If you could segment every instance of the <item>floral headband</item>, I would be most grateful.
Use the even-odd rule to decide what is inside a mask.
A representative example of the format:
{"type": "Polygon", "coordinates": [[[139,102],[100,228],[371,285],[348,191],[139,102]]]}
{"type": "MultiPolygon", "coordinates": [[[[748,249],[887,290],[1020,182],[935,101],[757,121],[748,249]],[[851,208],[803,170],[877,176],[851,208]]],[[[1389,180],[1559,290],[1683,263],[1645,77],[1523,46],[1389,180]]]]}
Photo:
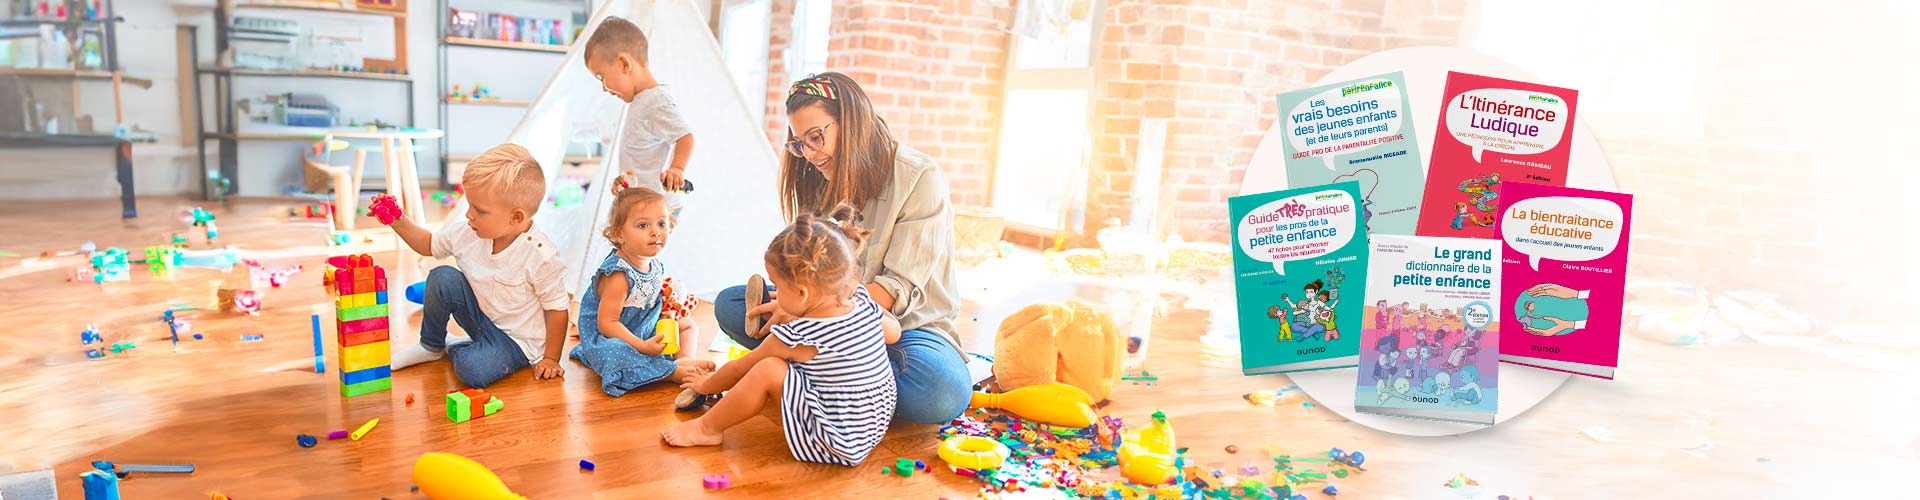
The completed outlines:
{"type": "Polygon", "coordinates": [[[837,101],[838,95],[833,83],[824,76],[813,76],[794,82],[790,88],[790,95],[803,93],[830,100],[837,101]]]}

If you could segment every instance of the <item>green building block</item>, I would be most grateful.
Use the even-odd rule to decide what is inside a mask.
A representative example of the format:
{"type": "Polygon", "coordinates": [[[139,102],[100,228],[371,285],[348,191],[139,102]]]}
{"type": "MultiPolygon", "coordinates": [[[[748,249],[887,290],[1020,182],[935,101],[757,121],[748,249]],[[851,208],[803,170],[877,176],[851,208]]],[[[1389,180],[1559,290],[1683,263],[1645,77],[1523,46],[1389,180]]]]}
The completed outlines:
{"type": "Polygon", "coordinates": [[[377,317],[383,317],[388,316],[388,304],[377,304],[379,305],[366,306],[343,309],[336,308],[337,317],[339,322],[348,322],[377,317]]]}
{"type": "Polygon", "coordinates": [[[391,390],[392,378],[382,378],[349,385],[342,385],[341,388],[343,397],[352,397],[377,392],[391,390]]]}
{"type": "Polygon", "coordinates": [[[461,423],[475,418],[494,414],[504,408],[504,401],[497,397],[491,397],[482,407],[484,414],[475,416],[471,414],[471,398],[465,394],[460,392],[448,393],[446,400],[448,416],[453,423],[461,423]]]}

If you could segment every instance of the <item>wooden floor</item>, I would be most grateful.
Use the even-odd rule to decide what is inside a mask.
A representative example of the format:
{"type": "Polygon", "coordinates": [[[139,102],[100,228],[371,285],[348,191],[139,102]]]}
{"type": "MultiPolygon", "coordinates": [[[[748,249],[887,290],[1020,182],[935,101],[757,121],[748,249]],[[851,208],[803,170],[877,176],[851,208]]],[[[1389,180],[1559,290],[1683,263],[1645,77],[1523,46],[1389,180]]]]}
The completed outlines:
{"type": "MultiPolygon", "coordinates": [[[[131,282],[103,286],[65,282],[62,269],[80,265],[80,258],[31,259],[43,250],[76,247],[83,240],[137,250],[184,228],[168,208],[190,206],[184,199],[148,198],[141,219],[121,222],[111,202],[8,203],[0,215],[0,250],[20,255],[0,258],[0,300],[8,310],[0,353],[0,466],[18,471],[54,467],[65,498],[82,498],[77,476],[91,459],[131,463],[192,463],[199,471],[183,476],[141,475],[121,483],[125,498],[202,498],[216,490],[235,498],[422,498],[409,492],[411,463],[424,451],[465,454],[490,467],[518,492],[533,498],[677,498],[694,496],[828,498],[973,497],[975,483],[945,471],[933,453],[936,427],[899,423],[866,464],[851,468],[795,463],[782,444],[777,419],[759,417],[727,433],[725,446],[690,450],[664,448],[656,432],[686,417],[670,410],[671,388],[659,387],[612,399],[597,390],[597,376],[569,360],[564,381],[535,381],[524,371],[491,388],[507,405],[496,415],[457,425],[446,420],[440,395],[458,386],[444,361],[395,372],[393,392],[342,400],[334,372],[312,373],[308,314],[326,300],[317,271],[328,252],[322,225],[284,220],[285,201],[251,200],[217,207],[221,240],[272,266],[307,265],[288,287],[266,291],[264,312],[256,317],[191,312],[193,330],[208,337],[171,347],[158,317],[169,304],[210,305],[215,271],[187,269],[163,281],[136,265],[131,282]],[[138,342],[138,349],[101,360],[84,359],[78,333],[88,323],[100,325],[109,340],[138,342]],[[353,427],[373,417],[382,421],[364,441],[324,441],[312,450],[296,447],[295,436],[353,427]],[[926,460],[938,471],[907,478],[881,475],[880,468],[899,457],[926,460]],[[729,473],[734,487],[721,492],[702,492],[702,473],[729,473]],[[578,469],[581,458],[599,464],[593,473],[578,469]],[[265,335],[265,341],[240,342],[242,334],[265,335]]],[[[1367,452],[1369,471],[1337,481],[1345,498],[1456,498],[1505,494],[1523,498],[1839,498],[1846,492],[1872,492],[1915,471],[1914,383],[1893,381],[1889,366],[1750,343],[1683,350],[1629,336],[1621,381],[1576,380],[1528,414],[1489,430],[1450,438],[1408,438],[1371,431],[1296,399],[1271,408],[1249,405],[1241,395],[1289,385],[1284,376],[1241,377],[1236,354],[1208,351],[1198,339],[1207,326],[1204,312],[1176,308],[1155,319],[1150,364],[1158,384],[1121,386],[1104,412],[1140,423],[1155,409],[1170,414],[1181,444],[1209,468],[1267,463],[1267,445],[1304,455],[1336,447],[1367,452]],[[1888,380],[1872,399],[1846,389],[1868,380],[1888,380]],[[1457,472],[1479,481],[1477,491],[1442,487],[1457,472]]],[[[395,289],[422,275],[414,261],[397,262],[391,237],[376,228],[352,250],[371,253],[399,275],[395,289]]],[[[963,281],[968,298],[995,297],[1020,283],[963,281]]],[[[972,305],[960,323],[974,350],[991,351],[972,327],[972,305]]],[[[716,332],[709,312],[696,315],[707,338],[716,332]]]]}

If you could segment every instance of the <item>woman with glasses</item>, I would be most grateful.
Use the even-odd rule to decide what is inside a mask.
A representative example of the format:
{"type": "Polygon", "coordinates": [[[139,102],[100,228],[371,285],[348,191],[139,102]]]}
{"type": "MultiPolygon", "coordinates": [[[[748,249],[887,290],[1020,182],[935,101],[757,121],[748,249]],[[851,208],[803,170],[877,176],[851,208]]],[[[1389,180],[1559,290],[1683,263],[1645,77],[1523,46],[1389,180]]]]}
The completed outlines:
{"type": "MultiPolygon", "coordinates": [[[[842,201],[861,208],[854,225],[871,233],[857,252],[858,277],[875,303],[899,319],[903,332],[899,340],[887,347],[899,393],[895,417],[928,424],[945,424],[965,411],[971,392],[971,381],[954,323],[959,305],[951,264],[952,214],[947,180],[930,157],[895,140],[884,121],[874,113],[865,93],[852,78],[830,71],[794,83],[786,100],[789,122],[788,153],[780,172],[779,204],[788,221],[803,213],[825,214],[842,201]]],[[[719,292],[714,310],[720,328],[744,347],[755,348],[769,332],[769,326],[794,319],[777,307],[778,294],[757,275],[746,284],[719,292]]]]}

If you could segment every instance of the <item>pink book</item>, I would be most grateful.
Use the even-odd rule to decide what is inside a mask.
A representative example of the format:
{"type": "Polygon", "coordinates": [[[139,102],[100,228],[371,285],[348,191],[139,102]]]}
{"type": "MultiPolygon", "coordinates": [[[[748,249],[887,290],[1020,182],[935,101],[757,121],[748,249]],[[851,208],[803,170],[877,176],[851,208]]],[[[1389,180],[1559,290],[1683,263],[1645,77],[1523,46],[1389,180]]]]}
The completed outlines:
{"type": "Polygon", "coordinates": [[[1612,380],[1617,369],[1622,325],[1622,310],[1632,203],[1631,195],[1540,184],[1504,183],[1500,195],[1504,208],[1495,228],[1502,245],[1501,323],[1512,325],[1499,339],[1500,361],[1612,380]]]}
{"type": "Polygon", "coordinates": [[[1431,147],[1431,156],[1415,234],[1422,236],[1492,238],[1501,203],[1499,186],[1504,182],[1521,182],[1565,186],[1577,96],[1576,90],[1455,72],[1449,72],[1443,96],[1443,107],[1431,147]]]}

